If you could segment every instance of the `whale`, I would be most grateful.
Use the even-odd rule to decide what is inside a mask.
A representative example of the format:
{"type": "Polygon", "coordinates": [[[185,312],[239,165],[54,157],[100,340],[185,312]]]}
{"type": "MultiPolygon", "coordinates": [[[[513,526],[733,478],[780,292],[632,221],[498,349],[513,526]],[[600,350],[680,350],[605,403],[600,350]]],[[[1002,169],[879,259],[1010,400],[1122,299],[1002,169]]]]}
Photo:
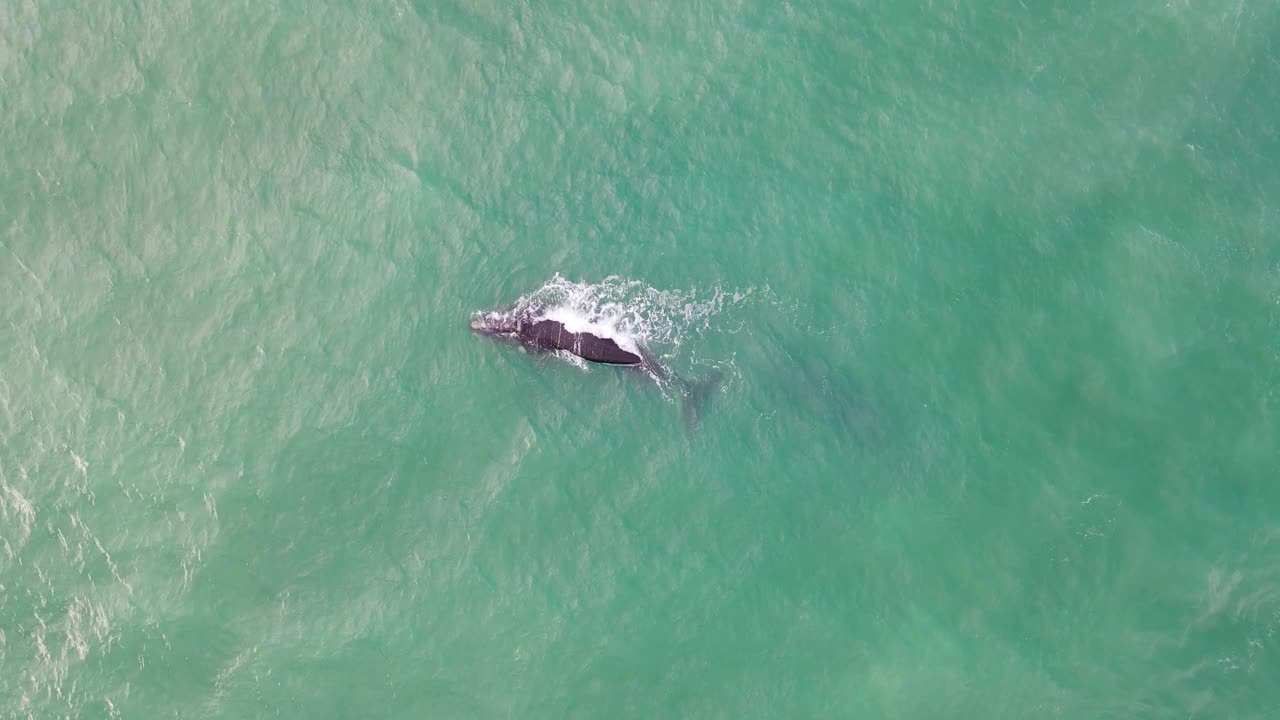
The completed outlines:
{"type": "Polygon", "coordinates": [[[616,339],[586,330],[571,330],[562,322],[529,312],[490,311],[474,316],[470,322],[470,328],[476,334],[510,344],[516,344],[530,353],[539,354],[566,352],[591,363],[632,368],[641,371],[660,384],[670,382],[679,390],[683,400],[682,413],[687,431],[692,432],[699,421],[702,407],[721,379],[721,373],[716,371],[696,381],[688,381],[678,376],[660,363],[641,344],[629,342],[630,347],[623,347],[616,339]]]}
{"type": "Polygon", "coordinates": [[[589,361],[604,364],[632,366],[641,366],[654,363],[644,354],[638,354],[622,348],[615,340],[584,331],[572,332],[561,322],[549,319],[499,318],[489,320],[478,318],[471,321],[472,331],[493,336],[509,336],[532,352],[551,352],[563,350],[589,361]]]}

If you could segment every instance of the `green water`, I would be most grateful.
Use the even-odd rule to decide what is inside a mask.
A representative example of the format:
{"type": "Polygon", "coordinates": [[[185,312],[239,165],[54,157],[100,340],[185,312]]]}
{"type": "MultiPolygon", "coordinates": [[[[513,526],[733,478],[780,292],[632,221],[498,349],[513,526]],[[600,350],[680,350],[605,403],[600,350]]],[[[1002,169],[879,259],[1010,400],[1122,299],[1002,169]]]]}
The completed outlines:
{"type": "Polygon", "coordinates": [[[1268,718],[1280,711],[1280,5],[1258,2],[984,3],[712,0],[698,3],[478,2],[60,2],[0,2],[0,717],[87,718],[1268,718]],[[632,292],[629,308],[653,324],[652,347],[678,373],[725,372],[695,432],[685,433],[676,396],[632,373],[525,355],[467,332],[469,315],[534,292],[554,279],[632,292]]]}

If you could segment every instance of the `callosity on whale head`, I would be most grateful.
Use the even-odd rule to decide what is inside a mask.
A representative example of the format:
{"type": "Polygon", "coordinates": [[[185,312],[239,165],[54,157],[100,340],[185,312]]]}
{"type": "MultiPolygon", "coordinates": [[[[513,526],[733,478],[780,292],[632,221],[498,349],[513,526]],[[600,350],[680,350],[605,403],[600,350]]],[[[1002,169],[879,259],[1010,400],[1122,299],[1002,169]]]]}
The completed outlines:
{"type": "Polygon", "coordinates": [[[484,313],[473,317],[470,323],[471,330],[486,335],[507,335],[519,332],[519,322],[509,315],[498,313],[484,313]]]}

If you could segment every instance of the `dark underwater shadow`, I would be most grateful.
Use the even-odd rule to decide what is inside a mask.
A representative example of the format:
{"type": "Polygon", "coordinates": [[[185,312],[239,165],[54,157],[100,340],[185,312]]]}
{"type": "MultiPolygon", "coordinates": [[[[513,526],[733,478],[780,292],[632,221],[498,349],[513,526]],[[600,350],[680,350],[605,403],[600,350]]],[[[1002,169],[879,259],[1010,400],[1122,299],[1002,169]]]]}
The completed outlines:
{"type": "Polygon", "coordinates": [[[736,355],[737,378],[733,384],[741,383],[741,389],[735,388],[734,394],[746,396],[740,401],[757,409],[761,417],[772,423],[782,423],[779,432],[785,435],[813,431],[833,436],[839,443],[862,447],[876,447],[885,443],[889,436],[879,394],[871,386],[870,371],[859,358],[824,343],[822,339],[801,333],[800,328],[762,326],[752,333],[750,345],[736,355]]]}

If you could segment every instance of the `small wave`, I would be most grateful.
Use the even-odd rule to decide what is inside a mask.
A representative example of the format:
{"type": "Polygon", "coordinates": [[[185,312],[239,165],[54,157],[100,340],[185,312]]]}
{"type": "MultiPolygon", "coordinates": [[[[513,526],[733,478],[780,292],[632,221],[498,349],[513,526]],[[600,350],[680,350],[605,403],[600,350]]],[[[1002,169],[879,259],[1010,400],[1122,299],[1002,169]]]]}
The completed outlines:
{"type": "Polygon", "coordinates": [[[568,363],[573,365],[581,370],[586,371],[590,368],[587,361],[580,357],[566,350],[556,350],[553,354],[558,358],[568,363]]]}

